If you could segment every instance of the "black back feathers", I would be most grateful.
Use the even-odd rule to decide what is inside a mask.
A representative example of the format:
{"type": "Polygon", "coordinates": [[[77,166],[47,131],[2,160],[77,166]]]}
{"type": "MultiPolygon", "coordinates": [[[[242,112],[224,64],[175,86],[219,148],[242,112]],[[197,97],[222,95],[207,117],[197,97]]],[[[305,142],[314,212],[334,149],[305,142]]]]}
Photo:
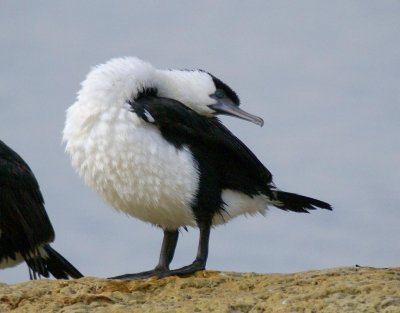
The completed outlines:
{"type": "Polygon", "coordinates": [[[272,175],[246,146],[214,117],[206,118],[177,101],[168,98],[154,97],[144,97],[136,101],[130,102],[131,108],[139,117],[148,122],[151,115],[151,123],[157,127],[165,139],[178,148],[185,146],[189,148],[199,166],[200,178],[200,185],[197,197],[198,204],[194,206],[195,215],[213,214],[219,211],[222,206],[221,194],[223,189],[230,189],[239,191],[251,196],[261,193],[269,194],[269,186],[272,181],[272,175]]]}
{"type": "Polygon", "coordinates": [[[224,188],[241,192],[251,197],[260,194],[266,195],[277,208],[288,211],[305,212],[319,208],[331,210],[331,205],[322,201],[295,194],[277,190],[272,181],[272,175],[251,151],[236,137],[214,117],[204,117],[177,101],[167,98],[148,96],[139,99],[130,103],[133,112],[148,123],[151,116],[151,123],[158,127],[164,138],[178,148],[185,146],[189,147],[199,165],[200,175],[200,184],[197,199],[199,208],[193,208],[200,214],[210,211],[214,214],[220,210],[222,205],[221,193],[224,188]]]}
{"type": "Polygon", "coordinates": [[[66,278],[70,277],[77,278],[83,276],[71,264],[49,246],[48,243],[54,240],[55,234],[48,216],[44,207],[44,201],[38,184],[34,175],[29,167],[23,159],[3,142],[0,140],[0,230],[1,234],[0,239],[0,264],[7,266],[8,261],[12,260],[17,261],[20,255],[28,265],[31,271],[31,278],[36,278],[39,276],[49,277],[49,273],[58,278],[66,278]]]}

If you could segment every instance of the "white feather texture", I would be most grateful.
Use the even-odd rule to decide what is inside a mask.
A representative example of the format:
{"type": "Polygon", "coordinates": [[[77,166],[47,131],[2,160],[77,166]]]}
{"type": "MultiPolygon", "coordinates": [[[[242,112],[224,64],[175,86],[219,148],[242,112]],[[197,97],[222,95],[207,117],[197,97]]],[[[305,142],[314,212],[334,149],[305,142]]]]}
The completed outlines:
{"type": "Polygon", "coordinates": [[[165,70],[160,70],[157,72],[158,78],[157,88],[161,96],[174,99],[179,101],[200,114],[205,115],[211,115],[214,111],[207,106],[216,103],[216,100],[210,97],[217,90],[211,76],[206,72],[194,70],[193,71],[165,70]]]}
{"type": "Polygon", "coordinates": [[[213,219],[213,224],[216,225],[225,223],[234,218],[241,215],[249,215],[251,216],[259,213],[265,215],[267,211],[267,204],[269,201],[268,197],[262,194],[251,197],[243,193],[225,188],[222,192],[223,209],[220,213],[215,215],[213,219]]]}
{"type": "Polygon", "coordinates": [[[151,65],[135,58],[123,58],[112,60],[93,69],[83,83],[76,102],[68,109],[63,139],[66,143],[66,150],[70,155],[72,164],[88,185],[98,192],[103,199],[115,208],[144,221],[161,226],[165,229],[175,229],[184,225],[195,226],[195,221],[191,208],[191,204],[197,191],[199,176],[196,163],[188,148],[178,149],[166,142],[156,127],[143,121],[130,111],[127,102],[145,87],[155,87],[155,70],[151,65]]]}

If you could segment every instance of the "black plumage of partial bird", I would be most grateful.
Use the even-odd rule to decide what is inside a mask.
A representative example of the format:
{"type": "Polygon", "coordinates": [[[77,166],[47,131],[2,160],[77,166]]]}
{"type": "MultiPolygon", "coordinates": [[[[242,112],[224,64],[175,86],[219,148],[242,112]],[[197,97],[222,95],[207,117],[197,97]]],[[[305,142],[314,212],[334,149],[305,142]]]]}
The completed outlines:
{"type": "Polygon", "coordinates": [[[25,161],[13,150],[0,140],[0,269],[11,267],[25,261],[29,268],[29,277],[33,279],[52,276],[59,279],[79,278],[83,276],[71,263],[50,246],[50,242],[54,241],[55,233],[44,206],[44,201],[37,181],[33,173],[25,161]]]}

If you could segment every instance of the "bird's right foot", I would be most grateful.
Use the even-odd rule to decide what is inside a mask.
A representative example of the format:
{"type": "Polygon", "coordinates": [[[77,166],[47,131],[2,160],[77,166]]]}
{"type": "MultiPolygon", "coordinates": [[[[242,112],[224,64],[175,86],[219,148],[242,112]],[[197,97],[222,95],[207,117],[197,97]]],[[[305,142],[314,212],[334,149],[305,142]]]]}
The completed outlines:
{"type": "Polygon", "coordinates": [[[158,270],[154,270],[156,269],[152,270],[137,273],[120,275],[118,276],[110,277],[107,279],[116,279],[127,280],[146,279],[155,276],[157,276],[157,274],[162,273],[158,270]]]}

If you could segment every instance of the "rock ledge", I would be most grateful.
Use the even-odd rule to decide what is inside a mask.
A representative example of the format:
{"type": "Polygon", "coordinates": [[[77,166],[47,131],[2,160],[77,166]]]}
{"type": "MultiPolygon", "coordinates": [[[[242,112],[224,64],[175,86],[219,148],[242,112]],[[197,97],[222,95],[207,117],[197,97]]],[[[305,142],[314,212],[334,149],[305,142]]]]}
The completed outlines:
{"type": "Polygon", "coordinates": [[[172,277],[161,279],[152,279],[137,281],[108,280],[89,277],[71,281],[39,280],[12,285],[0,284],[0,312],[75,312],[121,312],[228,312],[232,313],[247,312],[289,313],[294,312],[314,313],[321,312],[367,312],[400,313],[400,268],[340,268],[288,274],[265,274],[204,271],[187,278],[172,277]]]}

